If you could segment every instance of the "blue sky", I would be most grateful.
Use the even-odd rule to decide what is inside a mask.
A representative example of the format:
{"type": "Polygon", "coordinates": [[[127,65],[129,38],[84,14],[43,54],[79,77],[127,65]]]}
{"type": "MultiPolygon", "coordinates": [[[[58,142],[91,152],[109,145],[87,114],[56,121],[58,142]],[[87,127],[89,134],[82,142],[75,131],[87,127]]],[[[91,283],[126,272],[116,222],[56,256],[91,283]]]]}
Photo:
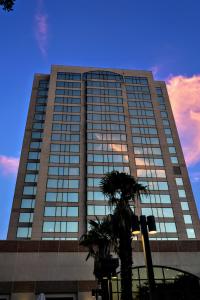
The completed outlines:
{"type": "Polygon", "coordinates": [[[200,2],[196,0],[190,1],[183,0],[171,1],[145,0],[141,1],[129,0],[72,0],[27,0],[16,0],[14,11],[9,13],[0,10],[1,45],[0,50],[0,97],[1,101],[0,160],[0,238],[6,238],[8,222],[15,184],[17,159],[19,158],[34,73],[49,73],[51,64],[110,67],[120,68],[153,70],[156,79],[167,80],[172,103],[186,157],[193,188],[197,204],[200,211],[200,191],[199,187],[200,179],[200,143],[198,139],[200,132],[200,103],[199,99],[200,91],[200,37],[199,33],[200,23],[200,2]],[[178,87],[184,94],[174,92],[174,86],[178,87]]]}

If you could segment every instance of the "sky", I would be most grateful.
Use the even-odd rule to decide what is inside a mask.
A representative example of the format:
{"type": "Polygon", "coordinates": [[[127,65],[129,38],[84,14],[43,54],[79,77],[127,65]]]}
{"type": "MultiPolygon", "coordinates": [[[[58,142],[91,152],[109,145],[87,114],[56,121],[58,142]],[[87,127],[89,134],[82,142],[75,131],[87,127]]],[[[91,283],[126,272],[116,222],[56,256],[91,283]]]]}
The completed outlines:
{"type": "Polygon", "coordinates": [[[0,45],[0,97],[1,101],[0,120],[0,239],[6,239],[7,230],[14,191],[18,162],[20,154],[34,73],[49,73],[51,64],[120,68],[144,70],[152,70],[155,79],[166,81],[176,122],[184,152],[198,209],[200,212],[200,90],[200,36],[199,32],[200,24],[200,0],[169,0],[165,1],[155,0],[72,0],[17,0],[12,12],[5,12],[0,8],[0,26],[1,30],[0,45]]]}

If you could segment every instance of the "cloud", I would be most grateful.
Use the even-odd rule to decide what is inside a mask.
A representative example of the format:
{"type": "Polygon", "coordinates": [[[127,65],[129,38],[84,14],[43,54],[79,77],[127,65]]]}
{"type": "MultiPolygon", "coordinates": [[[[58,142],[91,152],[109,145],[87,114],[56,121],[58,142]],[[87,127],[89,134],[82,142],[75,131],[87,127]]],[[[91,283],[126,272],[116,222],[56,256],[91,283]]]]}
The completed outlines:
{"type": "Polygon", "coordinates": [[[19,160],[19,158],[11,157],[0,155],[0,173],[2,173],[2,175],[16,175],[18,170],[19,160]]]}
{"type": "Polygon", "coordinates": [[[37,11],[35,15],[35,37],[39,48],[43,56],[45,56],[47,55],[48,37],[48,16],[45,12],[44,14],[42,7],[43,1],[39,1],[37,11]]]}
{"type": "Polygon", "coordinates": [[[170,78],[167,82],[167,87],[174,115],[178,129],[186,161],[188,166],[193,165],[200,161],[200,75],[196,75],[191,77],[179,76],[175,76],[170,78]]]}
{"type": "Polygon", "coordinates": [[[193,183],[199,183],[200,181],[200,172],[190,172],[190,176],[192,184],[193,183]]]}

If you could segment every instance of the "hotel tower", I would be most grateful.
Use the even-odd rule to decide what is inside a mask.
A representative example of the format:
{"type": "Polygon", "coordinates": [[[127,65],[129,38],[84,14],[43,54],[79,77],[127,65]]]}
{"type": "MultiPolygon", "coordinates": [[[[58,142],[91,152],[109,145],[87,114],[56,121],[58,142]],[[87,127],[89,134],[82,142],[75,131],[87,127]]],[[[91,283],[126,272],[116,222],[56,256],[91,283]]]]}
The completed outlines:
{"type": "Polygon", "coordinates": [[[88,220],[102,217],[111,212],[106,200],[99,188],[100,179],[107,173],[115,170],[128,173],[137,178],[138,182],[148,187],[150,191],[149,196],[143,195],[132,206],[136,214],[155,215],[158,234],[153,238],[159,240],[177,240],[200,239],[199,219],[182,151],[165,84],[163,81],[155,81],[150,71],[61,66],[53,65],[50,74],[36,74],[34,78],[30,103],[26,126],[10,221],[8,235],[8,240],[76,240],[87,230],[88,220]]]}

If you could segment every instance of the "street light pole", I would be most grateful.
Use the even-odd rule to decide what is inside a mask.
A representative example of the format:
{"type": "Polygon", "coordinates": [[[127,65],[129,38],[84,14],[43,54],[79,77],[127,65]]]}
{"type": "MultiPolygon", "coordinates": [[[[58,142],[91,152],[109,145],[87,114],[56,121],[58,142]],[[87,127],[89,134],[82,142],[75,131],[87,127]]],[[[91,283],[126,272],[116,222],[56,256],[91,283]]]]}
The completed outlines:
{"type": "Polygon", "coordinates": [[[132,221],[132,226],[133,234],[137,234],[142,233],[142,239],[143,249],[147,271],[148,280],[149,284],[149,292],[150,300],[154,300],[155,298],[155,283],[153,267],[152,260],[150,245],[149,240],[149,234],[153,234],[156,233],[156,227],[155,220],[154,216],[149,216],[141,215],[139,220],[138,216],[134,215],[132,221]]]}
{"type": "Polygon", "coordinates": [[[155,282],[153,267],[152,260],[150,245],[149,241],[148,232],[147,228],[148,224],[146,217],[147,216],[141,215],[140,218],[140,222],[142,237],[143,250],[147,269],[147,273],[149,284],[149,290],[150,300],[154,300],[155,282]]]}

